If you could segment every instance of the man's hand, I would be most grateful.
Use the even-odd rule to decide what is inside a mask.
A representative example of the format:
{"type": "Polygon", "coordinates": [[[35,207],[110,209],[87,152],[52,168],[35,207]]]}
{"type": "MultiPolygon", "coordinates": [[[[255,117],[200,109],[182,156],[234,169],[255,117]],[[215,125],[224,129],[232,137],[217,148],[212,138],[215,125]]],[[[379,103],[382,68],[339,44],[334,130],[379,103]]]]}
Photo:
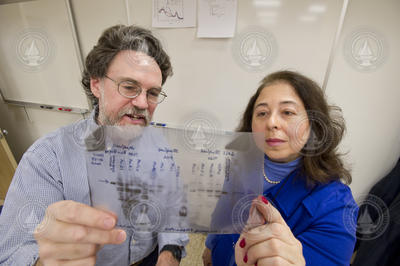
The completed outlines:
{"type": "Polygon", "coordinates": [[[54,203],[47,208],[45,217],[39,226],[35,230],[34,236],[39,246],[39,260],[37,265],[59,265],[63,264],[80,265],[95,265],[96,259],[96,254],[102,245],[107,244],[120,244],[124,242],[126,238],[126,234],[123,230],[114,228],[117,220],[117,218],[115,214],[93,208],[84,204],[68,200],[54,203]]]}
{"type": "Polygon", "coordinates": [[[179,265],[179,261],[176,260],[173,255],[170,251],[162,251],[159,255],[156,266],[177,266],[179,265]]]}
{"type": "Polygon", "coordinates": [[[211,251],[210,249],[206,247],[204,250],[202,257],[203,261],[203,265],[206,266],[212,266],[212,256],[211,251]]]}

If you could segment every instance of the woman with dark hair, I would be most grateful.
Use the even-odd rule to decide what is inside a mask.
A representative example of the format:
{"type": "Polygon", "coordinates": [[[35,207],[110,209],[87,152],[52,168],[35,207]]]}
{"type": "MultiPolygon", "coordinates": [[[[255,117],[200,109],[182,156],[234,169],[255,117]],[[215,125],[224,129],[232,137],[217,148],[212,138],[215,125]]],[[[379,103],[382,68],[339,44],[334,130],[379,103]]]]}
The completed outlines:
{"type": "Polygon", "coordinates": [[[265,137],[262,143],[257,143],[258,147],[264,151],[264,167],[260,177],[264,179],[264,194],[253,201],[253,205],[266,223],[241,234],[221,235],[208,235],[206,242],[206,248],[202,256],[205,265],[244,265],[349,265],[356,239],[355,227],[358,208],[347,185],[352,181],[349,170],[345,168],[337,149],[345,130],[344,121],[338,107],[328,106],[323,92],[317,83],[298,73],[290,71],[280,71],[271,74],[263,79],[255,94],[251,97],[238,128],[238,132],[263,132],[265,137]]]}

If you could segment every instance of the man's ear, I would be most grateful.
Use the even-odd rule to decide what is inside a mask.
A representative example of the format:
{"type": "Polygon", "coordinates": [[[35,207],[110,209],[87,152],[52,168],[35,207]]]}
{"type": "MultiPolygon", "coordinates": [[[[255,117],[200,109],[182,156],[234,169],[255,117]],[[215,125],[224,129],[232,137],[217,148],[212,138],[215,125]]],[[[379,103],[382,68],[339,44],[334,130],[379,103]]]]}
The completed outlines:
{"type": "Polygon", "coordinates": [[[101,79],[99,78],[91,78],[90,81],[90,87],[93,94],[96,98],[99,98],[100,97],[100,93],[101,79]]]}

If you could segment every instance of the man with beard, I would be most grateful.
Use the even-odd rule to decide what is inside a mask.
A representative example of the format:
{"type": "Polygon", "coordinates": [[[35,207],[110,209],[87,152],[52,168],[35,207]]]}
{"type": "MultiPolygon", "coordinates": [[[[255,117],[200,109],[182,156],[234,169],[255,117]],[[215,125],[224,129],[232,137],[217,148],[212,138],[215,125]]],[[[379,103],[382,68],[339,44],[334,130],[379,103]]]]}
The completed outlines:
{"type": "Polygon", "coordinates": [[[95,108],[89,118],[51,133],[35,142],[24,155],[18,167],[7,195],[0,221],[0,264],[11,265],[158,265],[179,265],[183,250],[188,241],[187,234],[160,233],[149,248],[142,248],[129,233],[116,227],[117,217],[113,213],[91,207],[91,202],[86,167],[84,145],[76,136],[90,128],[112,125],[136,127],[144,127],[149,125],[157,105],[163,101],[166,95],[161,89],[168,76],[172,75],[172,69],[169,58],[156,38],[149,31],[139,27],[117,25],[104,31],[97,44],[87,56],[82,81],[86,93],[92,101],[95,108]],[[27,226],[27,217],[35,224],[34,229],[27,226]]]}

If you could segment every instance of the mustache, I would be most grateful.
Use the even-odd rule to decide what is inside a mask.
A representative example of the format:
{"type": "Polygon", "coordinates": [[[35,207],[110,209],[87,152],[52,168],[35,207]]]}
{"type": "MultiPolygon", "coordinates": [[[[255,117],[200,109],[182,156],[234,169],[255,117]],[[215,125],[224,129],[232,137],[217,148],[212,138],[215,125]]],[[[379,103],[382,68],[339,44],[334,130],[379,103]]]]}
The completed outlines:
{"type": "Polygon", "coordinates": [[[134,106],[132,107],[128,107],[121,109],[118,113],[118,118],[120,119],[125,115],[132,115],[130,116],[136,115],[143,116],[145,120],[146,125],[148,125],[151,119],[150,115],[147,109],[140,109],[134,106]]]}

